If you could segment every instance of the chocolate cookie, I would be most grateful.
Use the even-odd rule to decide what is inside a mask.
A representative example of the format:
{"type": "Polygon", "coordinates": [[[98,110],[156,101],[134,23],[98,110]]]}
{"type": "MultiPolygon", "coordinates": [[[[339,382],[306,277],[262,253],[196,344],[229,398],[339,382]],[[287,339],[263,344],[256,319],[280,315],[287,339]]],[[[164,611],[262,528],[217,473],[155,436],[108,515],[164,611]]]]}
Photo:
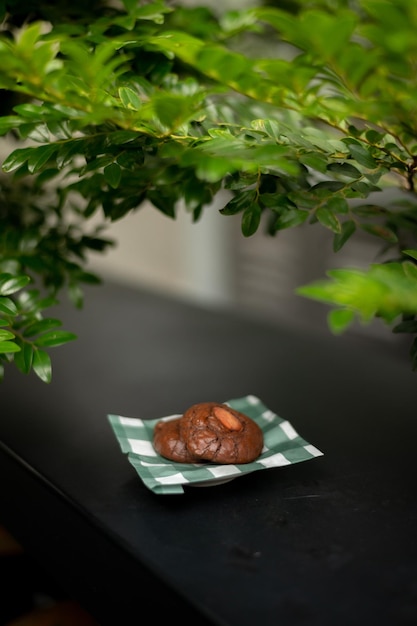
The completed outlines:
{"type": "Polygon", "coordinates": [[[251,418],[224,404],[213,402],[206,402],[192,405],[180,419],[178,425],[180,438],[184,443],[191,456],[202,461],[208,461],[220,464],[243,464],[253,461],[260,455],[263,445],[263,434],[261,429],[251,418]]]}
{"type": "Polygon", "coordinates": [[[179,429],[180,418],[176,418],[171,420],[161,420],[155,425],[154,432],[153,445],[155,449],[161,456],[180,463],[188,463],[199,462],[199,459],[194,459],[187,449],[183,440],[181,439],[179,429]]]}

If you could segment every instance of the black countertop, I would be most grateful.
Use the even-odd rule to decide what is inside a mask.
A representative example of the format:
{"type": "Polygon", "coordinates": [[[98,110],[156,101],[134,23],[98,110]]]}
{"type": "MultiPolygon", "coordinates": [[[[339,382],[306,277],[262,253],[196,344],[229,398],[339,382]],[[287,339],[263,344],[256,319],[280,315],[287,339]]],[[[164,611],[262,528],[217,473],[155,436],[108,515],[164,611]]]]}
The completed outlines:
{"type": "Polygon", "coordinates": [[[53,382],[47,386],[32,375],[26,377],[9,368],[0,389],[0,518],[71,594],[102,623],[117,626],[152,610],[160,620],[178,618],[182,624],[246,626],[318,626],[407,625],[417,623],[417,586],[416,409],[417,373],[412,372],[406,348],[354,335],[335,336],[274,326],[228,312],[192,305],[158,295],[109,284],[87,291],[85,309],[80,312],[63,306],[64,327],[77,333],[80,340],[53,350],[53,382]],[[190,404],[208,400],[223,401],[249,394],[258,395],[275,413],[288,420],[304,438],[324,452],[324,456],[300,464],[258,472],[215,487],[188,487],[182,495],[155,495],[144,486],[120,449],[107,420],[107,413],[152,418],[184,411],[190,404]]]}

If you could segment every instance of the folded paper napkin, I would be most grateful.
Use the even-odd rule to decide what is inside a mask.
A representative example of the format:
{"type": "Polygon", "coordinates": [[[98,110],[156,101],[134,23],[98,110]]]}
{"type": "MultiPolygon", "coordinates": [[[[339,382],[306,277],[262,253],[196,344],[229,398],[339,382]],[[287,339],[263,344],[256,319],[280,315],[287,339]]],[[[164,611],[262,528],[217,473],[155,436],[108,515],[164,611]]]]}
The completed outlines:
{"type": "Polygon", "coordinates": [[[253,395],[243,397],[224,402],[229,406],[252,418],[262,429],[264,437],[264,446],[261,454],[255,461],[245,464],[223,464],[219,465],[210,463],[191,464],[175,463],[159,455],[153,447],[153,434],[155,425],[161,419],[168,420],[181,416],[177,414],[157,419],[142,419],[109,414],[108,419],[123,452],[128,454],[128,459],[146,486],[156,494],[175,494],[184,493],[183,485],[198,486],[213,486],[255,471],[288,465],[312,459],[322,455],[322,452],[299,436],[291,424],[279,417],[264,405],[260,399],[253,395]]]}

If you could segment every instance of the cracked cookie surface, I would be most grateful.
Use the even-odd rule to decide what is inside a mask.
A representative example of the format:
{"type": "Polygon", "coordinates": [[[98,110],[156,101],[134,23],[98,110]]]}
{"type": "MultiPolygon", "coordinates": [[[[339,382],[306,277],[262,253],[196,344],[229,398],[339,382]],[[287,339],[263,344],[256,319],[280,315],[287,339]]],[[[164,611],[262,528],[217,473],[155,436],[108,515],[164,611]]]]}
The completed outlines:
{"type": "Polygon", "coordinates": [[[162,456],[170,460],[181,463],[192,463],[199,462],[199,460],[192,457],[185,445],[180,436],[179,427],[180,418],[169,420],[161,420],[155,425],[154,432],[153,445],[156,451],[162,456]]]}
{"type": "Polygon", "coordinates": [[[210,462],[220,464],[244,464],[255,460],[261,453],[263,446],[263,433],[260,427],[249,417],[223,403],[211,402],[203,402],[192,405],[181,417],[167,421],[161,420],[156,424],[154,432],[154,447],[157,452],[166,458],[177,462],[186,463],[210,462]]]}
{"type": "Polygon", "coordinates": [[[185,412],[180,421],[179,428],[181,439],[186,442],[187,449],[195,457],[201,460],[222,464],[234,464],[247,463],[254,460],[260,455],[263,445],[263,434],[261,429],[251,418],[224,404],[213,402],[194,404],[185,412]]]}

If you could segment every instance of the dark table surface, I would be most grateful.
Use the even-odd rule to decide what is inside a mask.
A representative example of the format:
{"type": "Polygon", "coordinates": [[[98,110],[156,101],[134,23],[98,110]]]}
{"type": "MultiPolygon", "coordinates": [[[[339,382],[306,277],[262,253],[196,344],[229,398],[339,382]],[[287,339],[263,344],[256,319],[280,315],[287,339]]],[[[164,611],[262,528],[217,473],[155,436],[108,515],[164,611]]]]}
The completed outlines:
{"type": "Polygon", "coordinates": [[[83,312],[63,307],[64,327],[77,333],[80,340],[53,350],[53,382],[47,386],[32,375],[26,377],[9,368],[0,389],[0,518],[65,589],[106,626],[140,622],[142,614],[152,610],[160,621],[177,619],[183,624],[245,626],[408,625],[417,623],[417,507],[416,475],[417,420],[416,407],[417,373],[412,373],[406,347],[354,335],[340,336],[284,328],[112,284],[88,290],[83,312]],[[324,452],[324,456],[300,464],[249,474],[226,484],[208,488],[187,487],[183,495],[155,495],[145,487],[121,450],[107,421],[107,413],[154,418],[184,411],[190,404],[208,400],[223,401],[249,394],[258,395],[275,413],[288,420],[304,438],[324,452]]]}

